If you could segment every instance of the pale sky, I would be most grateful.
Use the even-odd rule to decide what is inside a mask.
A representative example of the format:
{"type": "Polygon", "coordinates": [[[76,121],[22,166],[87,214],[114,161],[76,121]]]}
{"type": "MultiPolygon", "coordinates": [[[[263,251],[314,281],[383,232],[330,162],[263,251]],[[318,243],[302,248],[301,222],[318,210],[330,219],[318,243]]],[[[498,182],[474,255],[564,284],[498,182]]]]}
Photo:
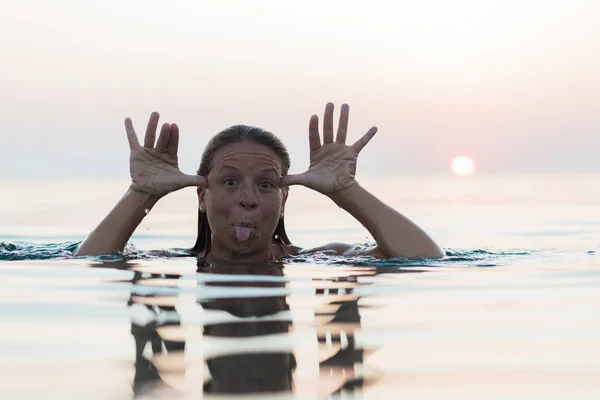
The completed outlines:
{"type": "Polygon", "coordinates": [[[531,0],[311,1],[254,1],[56,0],[52,1],[0,0],[0,128],[1,135],[0,179],[41,178],[128,177],[128,148],[122,120],[130,115],[140,135],[152,110],[160,111],[164,121],[177,122],[181,127],[180,162],[183,172],[194,173],[206,141],[222,128],[239,123],[257,125],[280,135],[292,154],[292,172],[299,172],[308,165],[307,127],[310,114],[322,114],[326,101],[351,104],[350,139],[356,139],[374,124],[380,131],[359,160],[359,174],[404,174],[445,172],[453,156],[468,155],[477,161],[479,173],[580,172],[600,171],[600,1],[568,0],[531,0]]]}

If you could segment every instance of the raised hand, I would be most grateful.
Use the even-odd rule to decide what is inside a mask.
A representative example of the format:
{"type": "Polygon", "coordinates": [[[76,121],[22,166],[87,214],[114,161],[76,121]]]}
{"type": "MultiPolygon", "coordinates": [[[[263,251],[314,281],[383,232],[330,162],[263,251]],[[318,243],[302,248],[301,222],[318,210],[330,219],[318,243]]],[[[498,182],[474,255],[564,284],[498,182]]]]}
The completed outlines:
{"type": "Polygon", "coordinates": [[[333,117],[334,105],[329,102],[325,108],[323,124],[323,144],[321,140],[318,125],[319,121],[316,115],[312,116],[309,123],[310,165],[307,171],[303,173],[284,177],[281,181],[281,186],[294,185],[299,184],[310,188],[330,197],[334,196],[353,186],[356,182],[355,180],[356,166],[358,155],[377,132],[377,128],[373,127],[352,145],[345,145],[349,118],[349,108],[347,104],[342,104],[337,133],[334,141],[333,117]]]}
{"type": "Polygon", "coordinates": [[[155,144],[156,132],[160,115],[155,111],[150,116],[144,140],[144,145],[141,147],[130,118],[125,119],[125,125],[130,148],[130,173],[132,181],[131,190],[152,195],[159,198],[169,193],[188,186],[198,186],[207,187],[207,181],[205,177],[185,174],[179,170],[177,156],[179,137],[179,130],[176,124],[163,123],[158,139],[155,144]]]}

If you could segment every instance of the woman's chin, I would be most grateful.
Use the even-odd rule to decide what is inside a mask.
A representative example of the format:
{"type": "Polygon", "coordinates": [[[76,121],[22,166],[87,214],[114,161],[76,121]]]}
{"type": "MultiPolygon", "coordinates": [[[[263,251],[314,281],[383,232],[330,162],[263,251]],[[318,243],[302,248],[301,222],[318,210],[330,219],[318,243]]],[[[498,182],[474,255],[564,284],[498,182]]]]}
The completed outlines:
{"type": "Polygon", "coordinates": [[[228,241],[232,251],[233,252],[240,255],[249,255],[260,252],[261,249],[266,246],[261,244],[259,238],[252,236],[244,240],[240,240],[235,237],[230,238],[228,241]]]}

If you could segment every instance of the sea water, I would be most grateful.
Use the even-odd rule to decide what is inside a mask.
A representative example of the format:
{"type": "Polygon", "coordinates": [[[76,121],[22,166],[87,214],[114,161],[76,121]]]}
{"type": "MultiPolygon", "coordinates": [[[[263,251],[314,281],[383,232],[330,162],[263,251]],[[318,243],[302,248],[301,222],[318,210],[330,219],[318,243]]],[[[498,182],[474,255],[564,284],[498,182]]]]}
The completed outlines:
{"type": "MultiPolygon", "coordinates": [[[[72,251],[126,190],[127,182],[3,182],[0,210],[0,399],[45,398],[103,399],[160,398],[321,398],[380,399],[385,398],[600,399],[600,276],[600,175],[542,175],[538,176],[491,176],[462,179],[445,176],[430,176],[362,179],[363,185],[423,227],[448,253],[442,260],[374,260],[367,258],[345,259],[324,254],[287,260],[283,265],[205,265],[194,258],[153,258],[145,250],[191,246],[194,241],[196,202],[194,189],[185,189],[161,200],[139,227],[124,256],[74,258],[72,251]]],[[[286,210],[287,232],[295,244],[306,247],[332,242],[369,243],[368,232],[329,200],[298,186],[292,188],[286,210]]]]}

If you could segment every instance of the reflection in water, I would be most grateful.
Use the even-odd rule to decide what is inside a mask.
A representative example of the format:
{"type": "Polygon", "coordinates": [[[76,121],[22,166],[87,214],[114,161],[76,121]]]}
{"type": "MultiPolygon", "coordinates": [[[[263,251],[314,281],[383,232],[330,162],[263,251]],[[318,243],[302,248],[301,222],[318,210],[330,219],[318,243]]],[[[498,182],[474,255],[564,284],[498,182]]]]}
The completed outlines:
{"type": "Polygon", "coordinates": [[[315,316],[332,318],[317,330],[317,334],[320,347],[324,347],[325,352],[331,349],[337,349],[337,352],[321,361],[319,367],[321,380],[328,379],[332,384],[331,388],[335,392],[350,390],[359,391],[362,386],[362,378],[361,373],[363,361],[363,349],[357,347],[354,333],[360,329],[360,319],[358,302],[360,297],[353,295],[353,286],[358,285],[357,276],[343,276],[332,279],[336,282],[346,282],[354,285],[346,285],[342,288],[317,289],[317,294],[333,298],[330,302],[315,311],[315,316]]]}
{"type": "MultiPolygon", "coordinates": [[[[232,318],[226,318],[222,323],[217,319],[202,322],[202,338],[223,338],[229,340],[230,345],[212,355],[208,354],[203,360],[206,368],[203,384],[197,383],[205,393],[246,393],[291,391],[293,387],[292,375],[296,364],[292,351],[263,351],[258,347],[252,351],[235,352],[240,343],[250,337],[265,337],[269,335],[286,335],[292,322],[288,314],[277,320],[272,320],[273,316],[290,309],[284,296],[238,297],[217,297],[208,299],[200,295],[197,302],[206,313],[222,311],[229,314],[232,318]]],[[[142,305],[156,317],[149,323],[132,322],[131,330],[136,342],[136,370],[133,386],[135,395],[143,395],[155,390],[173,390],[161,376],[168,375],[171,382],[184,380],[186,373],[186,363],[183,354],[186,346],[185,332],[180,332],[181,341],[168,340],[160,333],[167,332],[169,337],[179,337],[174,329],[181,328],[181,319],[176,307],[178,292],[169,295],[152,293],[148,294],[132,293],[130,305],[142,305]],[[166,322],[159,322],[162,315],[167,313],[166,322]],[[178,379],[172,375],[180,375],[178,379]]],[[[205,274],[270,276],[283,277],[283,266],[274,264],[262,265],[222,264],[206,266],[198,265],[198,273],[205,274]]],[[[275,281],[248,280],[243,278],[234,280],[217,278],[206,282],[198,280],[198,294],[203,294],[202,287],[265,288],[285,288],[286,282],[282,279],[275,281]]],[[[136,271],[133,279],[134,287],[139,289],[141,283],[156,288],[163,284],[170,287],[177,286],[173,281],[179,279],[181,275],[145,274],[136,271]]]]}
{"type": "MultiPolygon", "coordinates": [[[[176,313],[174,304],[170,305],[164,298],[155,294],[137,295],[132,292],[128,305],[140,304],[146,308],[155,318],[145,324],[137,323],[132,320],[131,333],[134,338],[136,351],[135,356],[135,373],[133,383],[134,395],[141,395],[155,388],[168,386],[160,377],[158,370],[152,361],[152,355],[167,353],[183,352],[185,348],[185,342],[181,342],[165,340],[158,334],[157,327],[162,326],[180,326],[179,317],[173,321],[159,323],[159,313],[176,313]],[[150,352],[150,356],[144,354],[147,348],[150,352]]],[[[142,281],[149,278],[138,272],[134,272],[132,283],[134,288],[142,281]]],[[[177,279],[180,275],[151,274],[149,279],[177,279]]]]}
{"type": "Polygon", "coordinates": [[[507,262],[504,268],[472,268],[472,264],[458,267],[420,268],[428,273],[414,274],[415,266],[403,268],[409,275],[380,275],[403,272],[397,268],[290,263],[269,272],[237,265],[232,271],[218,265],[197,272],[196,259],[127,260],[121,265],[112,261],[92,260],[92,268],[84,268],[89,260],[3,263],[0,269],[0,399],[46,398],[111,399],[135,398],[179,399],[252,397],[260,399],[381,398],[558,398],[599,399],[599,329],[600,277],[597,257],[591,256],[587,265],[560,265],[558,260],[529,265],[529,258],[518,264],[507,262]],[[254,387],[240,381],[248,369],[253,370],[254,387]],[[269,375],[257,368],[267,363],[278,375],[269,375]],[[253,395],[231,391],[264,390],[253,395]],[[218,394],[219,386],[230,394],[218,394]]]}
{"type": "Polygon", "coordinates": [[[365,357],[373,352],[365,349],[356,336],[361,333],[360,297],[357,293],[357,289],[370,283],[360,282],[359,279],[384,274],[420,273],[425,271],[414,268],[405,269],[395,268],[353,267],[345,269],[341,269],[338,275],[319,280],[313,278],[313,283],[317,286],[316,295],[322,297],[327,301],[315,310],[315,321],[317,321],[317,336],[321,355],[319,365],[319,381],[321,388],[320,394],[334,394],[349,393],[353,397],[362,394],[362,388],[375,382],[380,377],[381,372],[364,367],[365,357]]]}
{"type": "MultiPolygon", "coordinates": [[[[206,362],[211,378],[204,384],[204,391],[208,393],[239,393],[280,392],[293,390],[292,375],[296,365],[295,358],[291,351],[283,352],[264,352],[257,348],[247,353],[229,354],[207,358],[206,362]]],[[[220,298],[199,302],[205,310],[220,310],[225,311],[239,318],[239,321],[208,324],[204,326],[204,336],[211,337],[234,338],[239,341],[249,337],[264,337],[268,335],[283,335],[289,332],[292,320],[260,320],[261,317],[273,316],[283,311],[290,311],[285,296],[272,296],[270,297],[254,297],[220,298]],[[254,317],[259,319],[247,320],[254,317]]],[[[273,264],[248,266],[226,264],[198,268],[198,272],[218,274],[233,274],[283,276],[282,266],[273,264]]],[[[285,287],[285,281],[267,282],[244,282],[209,282],[208,286],[255,287],[269,288],[285,287]]]]}
{"type": "Polygon", "coordinates": [[[146,318],[132,317],[131,332],[135,339],[136,351],[135,375],[133,385],[135,395],[182,392],[199,394],[290,393],[294,391],[310,392],[323,396],[344,392],[359,393],[375,376],[364,376],[364,350],[355,337],[361,326],[359,295],[355,294],[356,288],[366,284],[359,282],[359,278],[378,274],[375,268],[336,269],[329,272],[327,278],[307,280],[312,289],[311,299],[317,299],[319,305],[313,308],[314,319],[293,321],[288,301],[292,292],[289,277],[285,276],[283,265],[274,263],[258,265],[223,263],[207,265],[199,263],[195,275],[161,274],[154,270],[147,272],[142,268],[134,273],[132,294],[128,305],[146,310],[146,318]],[[312,363],[317,374],[311,379],[294,380],[299,350],[305,363],[312,363]],[[306,347],[298,346],[298,331],[294,326],[308,329],[313,339],[299,338],[302,343],[313,343],[318,347],[314,358],[306,358],[306,347]],[[179,300],[193,292],[196,318],[182,318],[179,300]]]}

